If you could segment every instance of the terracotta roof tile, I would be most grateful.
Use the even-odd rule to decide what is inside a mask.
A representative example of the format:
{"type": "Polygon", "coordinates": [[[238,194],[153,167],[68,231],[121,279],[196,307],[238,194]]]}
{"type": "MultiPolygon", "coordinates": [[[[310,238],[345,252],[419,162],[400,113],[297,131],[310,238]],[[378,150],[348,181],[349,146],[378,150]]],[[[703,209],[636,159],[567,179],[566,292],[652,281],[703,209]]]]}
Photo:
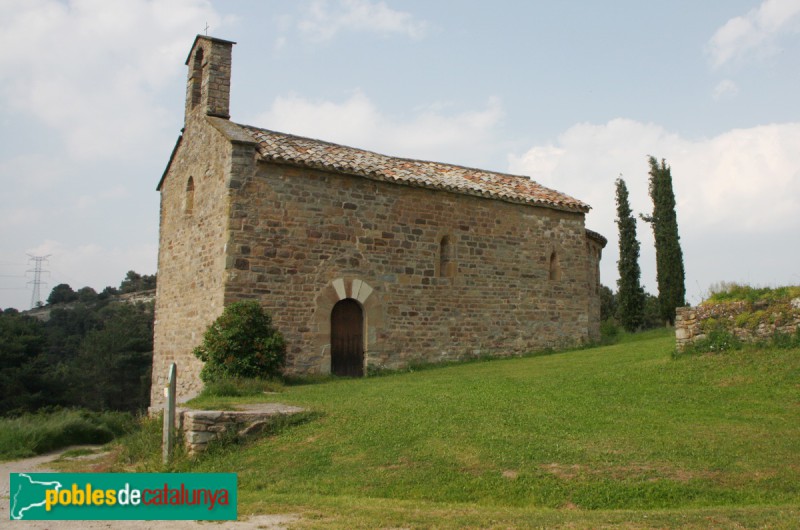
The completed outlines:
{"type": "Polygon", "coordinates": [[[244,125],[240,125],[255,139],[259,155],[265,160],[357,175],[372,179],[453,192],[494,198],[511,202],[540,205],[561,210],[586,212],[590,209],[588,205],[567,195],[545,187],[526,177],[506,174],[440,163],[392,157],[364,150],[244,125]]]}

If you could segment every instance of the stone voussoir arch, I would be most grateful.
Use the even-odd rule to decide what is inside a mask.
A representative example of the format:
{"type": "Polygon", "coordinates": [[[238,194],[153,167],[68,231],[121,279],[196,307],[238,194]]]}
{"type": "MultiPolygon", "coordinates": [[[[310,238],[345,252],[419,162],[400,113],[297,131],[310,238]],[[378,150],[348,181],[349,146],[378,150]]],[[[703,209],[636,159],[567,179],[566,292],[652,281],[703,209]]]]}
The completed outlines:
{"type": "Polygon", "coordinates": [[[331,314],[336,303],[345,299],[353,299],[361,306],[364,317],[364,343],[365,375],[371,358],[375,352],[374,348],[385,324],[383,315],[381,298],[378,292],[367,282],[357,277],[345,275],[330,281],[320,290],[316,298],[313,317],[314,341],[314,351],[317,356],[318,373],[326,374],[331,372],[331,314]]]}

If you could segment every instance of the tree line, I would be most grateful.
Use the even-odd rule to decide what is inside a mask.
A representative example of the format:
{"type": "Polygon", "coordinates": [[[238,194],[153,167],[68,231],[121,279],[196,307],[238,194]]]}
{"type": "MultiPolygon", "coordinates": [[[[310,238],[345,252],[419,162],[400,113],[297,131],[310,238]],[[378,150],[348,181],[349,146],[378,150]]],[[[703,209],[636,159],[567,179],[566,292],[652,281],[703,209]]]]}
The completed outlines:
{"type": "Polygon", "coordinates": [[[635,331],[652,326],[654,313],[662,324],[674,325],[676,308],[685,305],[685,274],[677,222],[676,205],[672,182],[671,169],[662,158],[660,162],[651,155],[648,159],[649,165],[649,194],[653,204],[652,213],[639,215],[640,219],[651,225],[654,235],[656,255],[658,298],[653,297],[645,292],[641,284],[641,270],[639,264],[640,244],[637,238],[636,218],[630,206],[628,189],[625,182],[621,177],[616,180],[617,223],[619,234],[619,248],[617,293],[614,299],[614,315],[621,326],[628,331],[635,331]]]}
{"type": "Polygon", "coordinates": [[[28,312],[21,312],[12,308],[0,311],[0,415],[18,414],[56,407],[78,407],[100,411],[104,410],[139,411],[148,406],[153,345],[153,303],[130,303],[120,300],[117,295],[155,288],[156,276],[142,275],[130,270],[118,288],[108,287],[98,294],[88,286],[74,291],[68,284],[60,284],[53,288],[48,299],[49,318],[41,319],[28,312]]]}

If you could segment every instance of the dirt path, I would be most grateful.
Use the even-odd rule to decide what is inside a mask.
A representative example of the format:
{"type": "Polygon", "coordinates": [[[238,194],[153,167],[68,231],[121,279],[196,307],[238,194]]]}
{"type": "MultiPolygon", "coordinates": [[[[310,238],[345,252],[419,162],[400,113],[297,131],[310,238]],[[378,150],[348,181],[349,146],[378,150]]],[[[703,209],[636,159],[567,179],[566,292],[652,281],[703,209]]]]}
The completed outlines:
{"type": "Polygon", "coordinates": [[[9,521],[10,503],[9,474],[21,472],[54,472],[57,471],[47,465],[59,458],[68,448],[53,453],[25,459],[7,462],[0,462],[0,528],[54,530],[86,530],[107,529],[134,530],[156,530],[161,529],[174,530],[193,529],[216,530],[278,530],[287,528],[287,524],[300,519],[294,515],[264,515],[254,516],[244,520],[223,522],[177,521],[9,521]]]}

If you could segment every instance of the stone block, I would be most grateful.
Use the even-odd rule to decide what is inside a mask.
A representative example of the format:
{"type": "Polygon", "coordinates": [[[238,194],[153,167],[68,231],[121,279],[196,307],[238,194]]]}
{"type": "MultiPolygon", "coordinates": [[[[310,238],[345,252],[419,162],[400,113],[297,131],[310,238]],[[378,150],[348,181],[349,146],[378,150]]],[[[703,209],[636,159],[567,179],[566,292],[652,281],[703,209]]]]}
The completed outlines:
{"type": "Polygon", "coordinates": [[[192,445],[197,444],[203,444],[207,443],[215,437],[215,434],[211,432],[201,432],[190,431],[186,435],[187,442],[192,445]]]}
{"type": "Polygon", "coordinates": [[[685,328],[681,327],[676,327],[675,330],[675,335],[677,340],[683,340],[687,339],[691,336],[690,335],[689,331],[685,328]]]}
{"type": "Polygon", "coordinates": [[[269,421],[262,420],[260,421],[256,421],[247,425],[244,429],[240,430],[238,434],[241,436],[250,436],[259,434],[266,430],[270,423],[269,421]]]}
{"type": "Polygon", "coordinates": [[[192,421],[200,423],[204,423],[208,424],[215,423],[223,416],[224,412],[222,411],[193,411],[188,413],[187,412],[187,417],[192,421]]]}

